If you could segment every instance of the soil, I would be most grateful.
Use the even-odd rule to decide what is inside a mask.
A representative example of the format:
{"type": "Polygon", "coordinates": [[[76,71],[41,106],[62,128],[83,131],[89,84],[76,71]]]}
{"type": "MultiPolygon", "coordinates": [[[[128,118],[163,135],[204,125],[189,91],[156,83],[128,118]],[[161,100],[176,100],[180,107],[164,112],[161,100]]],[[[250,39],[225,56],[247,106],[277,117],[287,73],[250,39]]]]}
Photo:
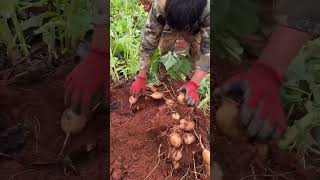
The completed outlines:
{"type": "MultiPolygon", "coordinates": [[[[211,137],[214,149],[214,159],[221,165],[224,176],[223,180],[275,180],[273,179],[282,180],[312,180],[320,178],[320,170],[317,165],[312,165],[309,160],[317,157],[313,156],[305,159],[309,168],[303,168],[301,161],[301,157],[297,156],[295,152],[290,153],[279,149],[275,142],[263,142],[233,141],[222,135],[214,125],[215,111],[216,107],[212,107],[212,117],[213,121],[211,137]]],[[[213,87],[217,87],[224,80],[225,80],[234,74],[240,71],[245,70],[252,61],[245,62],[241,65],[235,65],[226,60],[220,60],[213,63],[214,73],[214,83],[213,87]]],[[[216,102],[212,103],[216,105],[216,102]]]]}
{"type": "MultiPolygon", "coordinates": [[[[165,179],[174,180],[178,180],[185,176],[185,179],[194,179],[193,166],[195,164],[197,173],[205,174],[201,154],[201,148],[197,139],[195,143],[189,145],[181,145],[184,147],[182,151],[183,156],[180,162],[180,168],[173,170],[172,161],[167,157],[170,146],[166,138],[170,134],[168,130],[174,125],[179,124],[179,121],[171,119],[171,112],[165,104],[165,100],[155,100],[147,96],[144,98],[140,98],[138,102],[131,107],[133,114],[128,113],[130,105],[128,101],[129,95],[129,86],[123,87],[115,88],[111,89],[111,99],[118,102],[118,108],[113,112],[111,112],[110,149],[110,160],[111,166],[109,170],[115,180],[117,176],[125,180],[142,179],[149,177],[146,179],[161,180],[165,179]],[[194,152],[194,162],[192,152],[194,152]]],[[[182,118],[193,119],[196,123],[196,130],[197,134],[201,134],[204,145],[208,145],[209,116],[207,116],[200,110],[182,105],[176,104],[173,110],[177,111],[182,118]]],[[[178,88],[179,83],[172,83],[173,90],[178,88]]],[[[199,179],[207,179],[204,175],[200,175],[199,179]]],[[[170,99],[170,95],[166,93],[165,97],[170,99]]],[[[170,85],[166,83],[169,89],[170,85]]]]}
{"type": "Polygon", "coordinates": [[[31,166],[32,163],[39,162],[43,162],[57,159],[58,154],[62,146],[65,134],[60,127],[60,117],[65,108],[63,102],[64,90],[63,86],[65,77],[75,65],[67,65],[62,65],[52,74],[46,78],[40,81],[36,81],[22,85],[13,85],[9,86],[1,85],[0,90],[0,108],[8,117],[6,126],[11,127],[19,123],[26,124],[27,133],[25,146],[19,151],[13,154],[14,160],[9,160],[4,158],[0,158],[0,179],[28,180],[69,179],[67,180],[103,179],[105,176],[107,146],[106,129],[106,111],[102,108],[98,109],[83,132],[78,135],[72,136],[69,144],[67,145],[65,154],[68,154],[79,174],[75,174],[70,171],[64,173],[64,169],[61,164],[49,166],[31,166]],[[87,152],[86,147],[93,147],[93,151],[87,152]]]}

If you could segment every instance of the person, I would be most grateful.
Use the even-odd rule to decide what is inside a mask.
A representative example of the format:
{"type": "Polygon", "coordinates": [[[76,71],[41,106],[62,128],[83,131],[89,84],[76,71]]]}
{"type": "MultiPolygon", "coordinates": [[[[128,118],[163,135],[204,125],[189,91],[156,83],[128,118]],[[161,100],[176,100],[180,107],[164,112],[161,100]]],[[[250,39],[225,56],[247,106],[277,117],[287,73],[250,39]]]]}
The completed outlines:
{"type": "Polygon", "coordinates": [[[241,123],[247,130],[249,136],[258,139],[276,139],[281,137],[287,129],[285,116],[280,101],[280,88],[282,83],[285,79],[286,72],[290,63],[307,41],[311,40],[316,37],[320,31],[320,13],[317,5],[320,5],[318,1],[314,0],[301,1],[297,0],[286,0],[280,2],[278,8],[284,16],[280,16],[278,23],[274,28],[267,44],[260,55],[257,60],[246,72],[242,72],[233,76],[222,84],[220,89],[220,93],[225,94],[239,92],[243,93],[242,102],[240,109],[240,119],[241,123]]]}
{"type": "Polygon", "coordinates": [[[78,114],[82,114],[86,116],[90,116],[93,109],[101,102],[102,98],[105,94],[106,90],[106,85],[108,74],[108,68],[109,51],[107,42],[108,38],[107,29],[107,1],[103,0],[95,0],[94,2],[96,7],[98,16],[96,17],[94,23],[94,31],[92,37],[91,46],[89,50],[86,54],[82,62],[74,68],[74,69],[67,77],[64,84],[65,90],[65,103],[66,107],[71,109],[78,114]]]}
{"type": "Polygon", "coordinates": [[[153,52],[158,46],[160,51],[160,55],[163,55],[171,51],[184,48],[186,43],[190,48],[190,53],[195,64],[195,72],[189,81],[180,88],[180,91],[185,93],[185,100],[187,104],[192,106],[197,105],[200,101],[198,90],[200,84],[203,79],[210,70],[210,0],[154,0],[146,22],[141,44],[140,52],[139,56],[140,64],[139,72],[136,76],[134,81],[131,85],[130,90],[131,95],[135,97],[140,97],[141,95],[145,95],[146,91],[147,74],[150,67],[150,63],[153,52]]]}

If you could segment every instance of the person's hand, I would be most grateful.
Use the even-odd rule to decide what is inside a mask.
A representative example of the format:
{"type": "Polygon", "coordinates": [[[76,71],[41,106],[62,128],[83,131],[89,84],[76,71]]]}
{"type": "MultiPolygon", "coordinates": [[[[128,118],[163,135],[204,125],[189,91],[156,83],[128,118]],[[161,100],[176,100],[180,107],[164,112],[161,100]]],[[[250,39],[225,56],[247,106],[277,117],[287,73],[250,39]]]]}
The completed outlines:
{"type": "Polygon", "coordinates": [[[146,78],[147,78],[146,76],[138,75],[135,80],[132,84],[130,88],[130,94],[135,97],[137,98],[141,96],[146,94],[146,78]]]}
{"type": "Polygon", "coordinates": [[[270,67],[260,62],[257,62],[246,72],[235,75],[225,82],[219,92],[222,94],[230,95],[241,94],[243,100],[240,109],[240,120],[243,127],[247,128],[248,134],[251,137],[255,137],[259,139],[279,138],[286,130],[286,123],[285,116],[280,103],[280,89],[282,77],[274,70],[270,67]]]}
{"type": "Polygon", "coordinates": [[[183,85],[179,90],[180,92],[185,94],[185,101],[187,105],[194,106],[198,105],[200,102],[200,100],[198,92],[198,88],[199,88],[197,84],[192,81],[189,81],[189,82],[183,85]]]}
{"type": "Polygon", "coordinates": [[[89,115],[91,112],[98,104],[104,95],[105,89],[105,82],[107,75],[107,54],[103,52],[99,52],[92,49],[88,53],[84,59],[68,76],[66,80],[64,85],[65,89],[65,104],[67,107],[71,107],[73,111],[79,114],[89,115]]]}

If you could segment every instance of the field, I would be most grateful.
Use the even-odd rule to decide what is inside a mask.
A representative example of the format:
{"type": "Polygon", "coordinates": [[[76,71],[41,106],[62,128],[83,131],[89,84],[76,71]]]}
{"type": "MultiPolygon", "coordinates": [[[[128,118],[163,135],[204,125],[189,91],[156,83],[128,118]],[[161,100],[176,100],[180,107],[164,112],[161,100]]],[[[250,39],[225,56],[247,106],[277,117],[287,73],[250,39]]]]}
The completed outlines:
{"type": "Polygon", "coordinates": [[[65,108],[64,103],[64,82],[66,77],[79,62],[79,56],[75,54],[80,42],[86,42],[85,35],[90,35],[92,27],[89,1],[57,1],[53,5],[45,1],[31,1],[27,0],[11,1],[0,1],[0,72],[0,100],[1,117],[0,122],[0,152],[0,179],[21,179],[25,180],[32,179],[101,179],[105,177],[106,153],[108,152],[105,125],[106,114],[107,110],[100,106],[89,124],[81,134],[73,136],[61,158],[58,156],[64,140],[65,135],[60,126],[60,118],[65,108]],[[10,131],[3,130],[11,127],[10,131]]]}
{"type": "Polygon", "coordinates": [[[169,58],[174,62],[174,56],[159,57],[156,50],[154,53],[148,81],[153,83],[158,92],[162,92],[165,97],[158,99],[154,99],[149,96],[152,93],[149,88],[147,97],[141,97],[136,104],[130,105],[129,100],[130,94],[129,89],[133,78],[139,69],[138,53],[139,53],[141,35],[147,16],[147,12],[150,8],[150,1],[142,1],[143,6],[137,1],[126,1],[119,0],[111,2],[111,64],[110,68],[112,81],[111,88],[111,120],[110,125],[111,133],[110,138],[111,148],[110,153],[111,161],[110,174],[112,179],[194,179],[196,175],[199,179],[209,179],[208,173],[202,158],[202,148],[199,143],[200,139],[205,148],[209,148],[208,135],[210,125],[209,120],[210,88],[209,75],[201,86],[201,95],[202,101],[199,106],[200,109],[185,106],[178,103],[177,98],[178,94],[177,90],[186,79],[184,72],[188,71],[188,62],[185,60],[177,60],[172,65],[176,68],[167,69],[169,75],[165,81],[160,82],[157,73],[157,64],[164,61],[168,62],[169,58]],[[188,131],[195,140],[192,144],[183,144],[175,149],[171,144],[169,139],[173,133],[177,133],[183,136],[187,134],[187,130],[181,130],[178,127],[182,118],[195,124],[194,131],[188,131]],[[176,153],[181,153],[183,158],[176,160],[172,156],[176,153]],[[180,118],[176,120],[171,117],[173,113],[178,113],[180,118]],[[181,69],[177,68],[183,65],[187,68],[181,69]]]}
{"type": "MultiPolygon", "coordinates": [[[[210,142],[213,154],[213,160],[219,164],[226,180],[243,179],[261,180],[282,179],[314,179],[319,177],[319,115],[319,67],[319,40],[315,40],[304,47],[289,68],[287,81],[283,85],[281,92],[281,98],[288,122],[288,130],[284,137],[278,141],[271,141],[265,142],[253,141],[247,142],[233,141],[224,136],[215,125],[215,114],[219,102],[211,102],[211,108],[204,108],[198,107],[196,116],[191,118],[199,124],[197,130],[201,132],[204,137],[208,136],[205,130],[211,123],[210,142]],[[206,117],[209,124],[202,125],[197,116],[206,117]],[[211,110],[212,122],[208,121],[208,115],[211,110]]],[[[163,108],[167,110],[164,100],[154,100],[148,96],[139,100],[133,107],[135,112],[131,112],[128,101],[130,84],[133,77],[138,70],[138,49],[144,22],[146,18],[146,13],[150,8],[150,1],[140,1],[145,6],[141,7],[139,2],[125,4],[126,9],[121,11],[121,7],[116,3],[113,4],[116,11],[123,13],[120,19],[113,18],[111,22],[115,30],[111,36],[111,66],[113,85],[111,89],[115,109],[111,114],[111,152],[112,158],[110,171],[113,175],[127,179],[141,178],[146,179],[194,179],[193,173],[198,170],[192,170],[192,163],[197,164],[201,161],[184,161],[186,165],[176,170],[172,170],[172,161],[158,157],[162,152],[167,153],[168,144],[163,132],[176,123],[171,121],[170,114],[162,115],[163,108]],[[123,25],[122,21],[126,22],[127,27],[123,25]],[[129,12],[135,10],[132,16],[129,12]]],[[[226,1],[217,1],[212,7],[214,23],[211,45],[214,52],[211,56],[213,69],[209,75],[213,80],[213,87],[218,87],[225,80],[238,72],[245,70],[253,63],[267,42],[271,27],[275,22],[271,15],[273,5],[268,1],[262,1],[258,4],[250,0],[240,1],[230,0],[226,1]]],[[[164,82],[168,87],[178,87],[180,81],[168,80],[164,82]]],[[[179,112],[184,114],[189,108],[179,105],[179,112]]],[[[201,92],[203,101],[211,94],[201,92]]],[[[207,88],[207,92],[213,92],[214,89],[207,88]]],[[[218,178],[215,173],[213,171],[213,178],[218,178]]],[[[199,146],[198,140],[194,146],[199,146]]],[[[121,4],[122,1],[113,1],[121,4]]],[[[154,78],[149,80],[154,83],[154,78]]],[[[166,97],[172,97],[166,93],[166,97]]]]}

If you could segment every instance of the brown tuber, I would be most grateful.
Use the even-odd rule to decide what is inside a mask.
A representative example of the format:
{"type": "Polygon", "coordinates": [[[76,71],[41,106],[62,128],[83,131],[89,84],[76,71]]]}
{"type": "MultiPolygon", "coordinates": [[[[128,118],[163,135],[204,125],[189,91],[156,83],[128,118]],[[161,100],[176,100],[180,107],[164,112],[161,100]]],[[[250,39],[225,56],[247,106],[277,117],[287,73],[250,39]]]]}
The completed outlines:
{"type": "Polygon", "coordinates": [[[129,99],[130,106],[131,106],[137,102],[138,100],[139,99],[132,96],[130,96],[129,99]]]}
{"type": "Polygon", "coordinates": [[[154,98],[152,99],[158,99],[156,100],[161,99],[163,98],[163,93],[159,92],[155,92],[151,94],[150,97],[154,98]]]}
{"type": "Polygon", "coordinates": [[[173,152],[171,157],[173,157],[171,158],[175,161],[180,161],[182,157],[182,152],[177,150],[173,152]]]}
{"type": "Polygon", "coordinates": [[[236,102],[230,99],[224,98],[221,105],[216,112],[216,124],[219,131],[231,139],[238,139],[244,138],[244,133],[240,126],[239,115],[239,110],[237,106],[236,102]]]}
{"type": "Polygon", "coordinates": [[[184,122],[185,127],[184,130],[188,132],[194,130],[195,126],[195,122],[191,120],[186,120],[185,124],[184,122]]]}
{"type": "Polygon", "coordinates": [[[171,145],[177,148],[181,146],[182,142],[182,138],[181,138],[180,134],[179,134],[175,132],[174,132],[170,134],[169,137],[169,141],[171,145]]]}
{"type": "Polygon", "coordinates": [[[202,156],[204,161],[207,165],[210,165],[210,151],[204,148],[202,152],[202,156]]]}
{"type": "Polygon", "coordinates": [[[176,112],[172,114],[172,119],[175,120],[179,120],[180,119],[180,115],[176,112]]]}
{"type": "Polygon", "coordinates": [[[167,99],[166,101],[166,105],[170,107],[174,106],[175,102],[171,99],[167,99]]]}
{"type": "Polygon", "coordinates": [[[155,85],[153,83],[149,83],[149,85],[148,83],[146,87],[149,89],[150,89],[151,92],[157,92],[157,88],[153,86],[155,85]]]}
{"type": "Polygon", "coordinates": [[[67,142],[69,139],[71,134],[76,134],[80,132],[85,126],[87,122],[87,118],[85,116],[76,114],[72,110],[68,108],[63,113],[61,119],[61,127],[64,132],[65,132],[66,136],[64,141],[63,146],[60,152],[60,154],[62,154],[67,142]]]}
{"type": "Polygon", "coordinates": [[[79,115],[75,113],[70,109],[66,109],[63,113],[61,119],[61,127],[66,134],[70,133],[73,134],[79,133],[85,126],[87,122],[87,118],[85,116],[81,115],[79,115]]]}
{"type": "Polygon", "coordinates": [[[183,137],[184,143],[188,145],[194,143],[195,141],[195,136],[193,134],[189,133],[185,133],[184,135],[183,133],[183,137]]]}
{"type": "Polygon", "coordinates": [[[177,98],[177,99],[179,103],[179,104],[184,105],[185,103],[185,94],[184,93],[180,93],[177,98]]]}

